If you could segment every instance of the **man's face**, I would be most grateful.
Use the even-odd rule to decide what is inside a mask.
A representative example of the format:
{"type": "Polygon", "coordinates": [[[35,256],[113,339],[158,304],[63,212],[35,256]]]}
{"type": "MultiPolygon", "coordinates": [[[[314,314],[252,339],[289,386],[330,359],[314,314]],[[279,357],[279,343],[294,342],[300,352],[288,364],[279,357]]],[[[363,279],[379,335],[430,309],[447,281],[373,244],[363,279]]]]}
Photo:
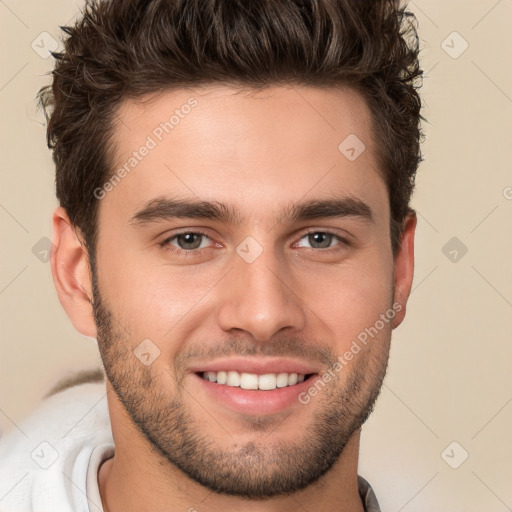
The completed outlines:
{"type": "Polygon", "coordinates": [[[126,411],[150,447],[192,479],[217,492],[257,499],[302,489],[317,480],[335,464],[347,443],[366,419],[378,395],[386,369],[392,327],[393,265],[389,231],[390,215],[386,186],[377,169],[370,114],[365,102],[354,91],[278,87],[248,94],[226,87],[170,91],[145,104],[128,101],[118,111],[114,169],[130,169],[100,200],[94,309],[100,350],[108,377],[126,411]],[[235,212],[234,218],[212,217],[213,208],[191,208],[206,215],[173,217],[170,201],[214,202],[220,213],[235,212]],[[247,389],[205,380],[202,372],[210,370],[213,378],[235,384],[237,368],[250,387],[256,383],[276,389],[247,389]],[[330,201],[331,208],[311,208],[293,217],[289,207],[315,201],[330,201]],[[293,375],[259,378],[260,374],[301,373],[309,377],[295,385],[293,375]],[[337,200],[338,216],[328,214],[337,200]],[[163,125],[178,109],[172,125],[163,125]]]}

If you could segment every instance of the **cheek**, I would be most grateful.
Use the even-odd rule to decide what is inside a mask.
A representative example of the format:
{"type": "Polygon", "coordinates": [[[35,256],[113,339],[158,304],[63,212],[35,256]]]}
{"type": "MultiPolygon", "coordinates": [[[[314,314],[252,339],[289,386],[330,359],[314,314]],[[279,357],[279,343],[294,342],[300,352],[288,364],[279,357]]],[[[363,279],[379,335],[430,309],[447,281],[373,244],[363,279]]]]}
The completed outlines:
{"type": "Polygon", "coordinates": [[[123,259],[121,264],[117,264],[118,259],[113,256],[113,251],[101,261],[100,289],[105,299],[112,307],[117,317],[131,334],[132,342],[136,344],[147,338],[151,339],[164,351],[176,346],[166,343],[170,340],[179,338],[179,333],[197,327],[197,314],[204,310],[203,301],[222,274],[212,269],[208,272],[200,272],[184,266],[176,267],[149,263],[149,260],[141,256],[123,259]]]}
{"type": "Polygon", "coordinates": [[[322,275],[313,273],[303,276],[304,301],[315,313],[330,330],[325,335],[335,336],[335,342],[339,347],[339,351],[345,348],[365,329],[375,325],[376,321],[392,307],[393,268],[391,259],[382,255],[358,261],[329,270],[322,275]]]}
{"type": "MultiPolygon", "coordinates": [[[[211,303],[220,295],[212,293],[212,288],[226,286],[226,282],[221,279],[229,267],[201,265],[176,267],[152,263],[142,255],[121,254],[116,248],[122,244],[103,245],[99,253],[100,283],[101,292],[119,320],[132,335],[132,343],[137,344],[147,338],[156,342],[162,350],[179,350],[178,345],[166,343],[171,339],[179,340],[183,334],[198,328],[219,305],[211,303]]],[[[289,286],[296,294],[297,306],[304,309],[310,327],[326,340],[333,340],[342,349],[364,329],[375,324],[376,320],[391,307],[393,275],[392,258],[384,248],[386,244],[376,243],[356,256],[338,264],[317,264],[304,267],[289,265],[289,286]]]]}

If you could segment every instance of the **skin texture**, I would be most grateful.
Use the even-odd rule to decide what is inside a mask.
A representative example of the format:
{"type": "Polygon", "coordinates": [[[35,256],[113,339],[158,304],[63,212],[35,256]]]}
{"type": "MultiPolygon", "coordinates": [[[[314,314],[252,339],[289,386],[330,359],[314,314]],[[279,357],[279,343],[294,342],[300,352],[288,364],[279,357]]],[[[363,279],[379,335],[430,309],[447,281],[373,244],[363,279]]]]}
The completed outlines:
{"type": "Polygon", "coordinates": [[[193,98],[198,102],[160,142],[151,151],[100,200],[96,279],[94,283],[86,252],[62,207],[55,210],[52,270],[60,300],[79,333],[97,338],[107,377],[108,402],[116,450],[115,457],[103,464],[98,475],[105,512],[140,510],[165,511],[191,510],[268,512],[294,510],[301,506],[310,511],[364,511],[356,488],[360,429],[375,404],[386,371],[392,330],[403,321],[413,276],[415,215],[407,217],[400,249],[393,259],[389,234],[390,212],[386,186],[376,162],[371,115],[363,99],[353,90],[278,86],[250,92],[219,85],[187,90],[180,89],[121,104],[115,131],[115,169],[120,168],[170,114],[193,98]],[[241,414],[209,397],[191,367],[223,356],[284,357],[307,362],[324,374],[361,334],[396,304],[394,317],[348,362],[306,406],[298,402],[275,414],[241,414]],[[242,220],[236,225],[208,219],[168,219],[136,226],[129,219],[150,200],[166,197],[223,202],[239,211],[242,220]],[[280,213],[293,201],[355,197],[371,207],[372,221],[358,216],[324,218],[288,223],[280,213]],[[337,147],[349,134],[355,134],[367,147],[355,161],[348,160],[337,147]],[[263,250],[250,264],[235,249],[250,235],[263,250]],[[148,366],[136,358],[136,347],[147,338],[160,353],[148,366]],[[309,236],[307,231],[330,232],[347,240],[309,236]],[[168,239],[179,232],[205,233],[206,237],[168,239]]]}

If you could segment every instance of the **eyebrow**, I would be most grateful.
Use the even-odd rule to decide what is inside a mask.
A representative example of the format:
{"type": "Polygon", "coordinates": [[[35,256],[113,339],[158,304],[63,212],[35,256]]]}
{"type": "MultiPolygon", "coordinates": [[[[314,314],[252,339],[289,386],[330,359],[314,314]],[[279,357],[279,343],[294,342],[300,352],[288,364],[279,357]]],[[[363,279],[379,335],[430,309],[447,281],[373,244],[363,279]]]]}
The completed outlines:
{"type": "MultiPolygon", "coordinates": [[[[142,227],[150,224],[179,218],[211,220],[233,225],[241,225],[244,219],[240,212],[233,207],[217,201],[209,201],[161,197],[149,201],[131,217],[129,223],[135,227],[142,227]]],[[[280,222],[291,224],[302,221],[324,218],[332,218],[355,217],[370,222],[374,222],[372,211],[368,204],[352,195],[340,198],[326,199],[315,199],[300,203],[292,203],[287,207],[281,210],[280,222]]]]}

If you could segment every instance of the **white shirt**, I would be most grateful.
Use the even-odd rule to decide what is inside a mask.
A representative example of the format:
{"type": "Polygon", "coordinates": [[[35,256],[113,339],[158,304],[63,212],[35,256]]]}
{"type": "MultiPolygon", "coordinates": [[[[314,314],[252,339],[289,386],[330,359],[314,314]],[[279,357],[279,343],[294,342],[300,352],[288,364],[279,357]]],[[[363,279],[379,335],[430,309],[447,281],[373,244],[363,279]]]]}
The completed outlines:
{"type": "Polygon", "coordinates": [[[105,383],[87,383],[69,388],[44,400],[39,408],[30,415],[19,427],[15,427],[5,436],[0,437],[0,512],[103,512],[98,486],[97,472],[102,462],[115,455],[107,404],[105,383]]]}
{"type": "MultiPolygon", "coordinates": [[[[101,382],[76,385],[49,397],[18,427],[13,428],[8,435],[0,437],[0,512],[103,512],[98,485],[98,470],[101,463],[114,456],[114,447],[108,410],[105,384],[101,382]]],[[[380,508],[371,486],[362,477],[358,476],[359,491],[367,512],[380,512],[380,508]]]]}

